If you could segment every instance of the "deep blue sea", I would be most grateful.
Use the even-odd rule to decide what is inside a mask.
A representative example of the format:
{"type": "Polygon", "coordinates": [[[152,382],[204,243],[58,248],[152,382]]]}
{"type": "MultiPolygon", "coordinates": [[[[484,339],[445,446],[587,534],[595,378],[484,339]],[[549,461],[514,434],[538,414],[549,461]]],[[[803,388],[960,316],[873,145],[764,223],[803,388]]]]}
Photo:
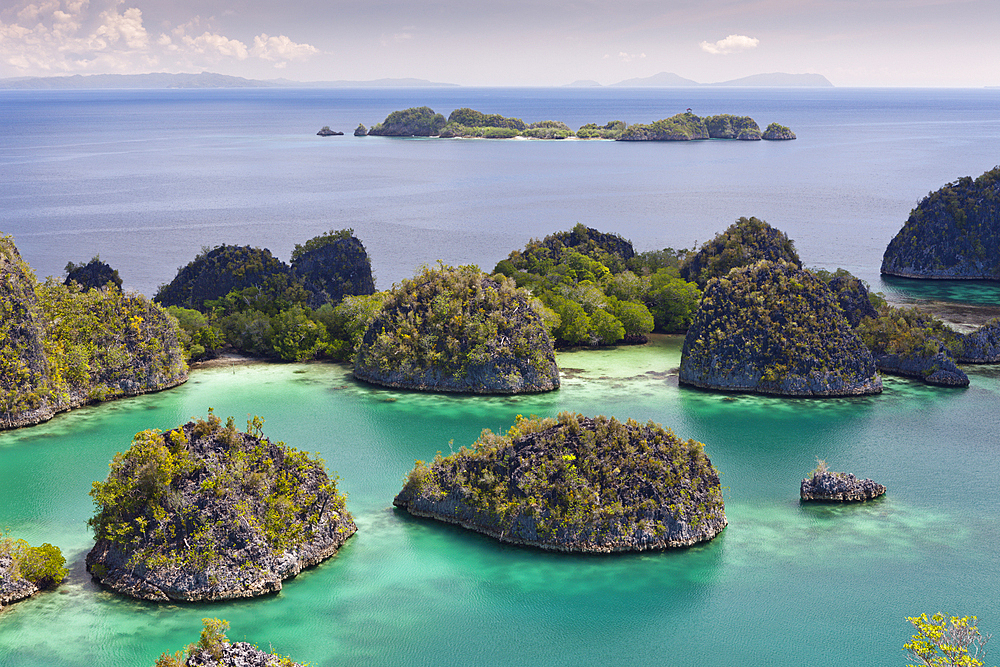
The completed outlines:
{"type": "MultiPolygon", "coordinates": [[[[789,667],[812,664],[906,665],[901,646],[912,633],[904,617],[922,613],[977,614],[985,631],[1000,632],[1000,422],[1000,366],[970,367],[971,387],[954,391],[886,377],[883,395],[852,399],[802,400],[720,395],[677,387],[680,337],[657,337],[647,346],[559,353],[564,385],[557,393],[517,397],[438,396],[373,388],[355,383],[346,365],[264,364],[193,371],[189,383],[171,391],[75,410],[40,426],[0,434],[0,527],[31,542],[61,545],[72,572],[62,588],[0,611],[0,666],[142,666],[197,639],[202,616],[226,618],[232,639],[246,639],[315,666],[630,665],[789,667]],[[288,582],[280,595],[237,603],[160,605],[125,600],[93,586],[82,565],[93,540],[84,522],[94,511],[87,492],[139,429],[173,427],[212,407],[222,416],[263,415],[268,436],[322,455],[339,477],[360,530],[336,557],[288,582]],[[722,475],[729,527],[708,545],[664,553],[585,558],[510,547],[454,527],[411,519],[390,507],[413,461],[471,443],[483,428],[506,429],[518,414],[555,415],[560,409],[661,422],[683,437],[699,439],[722,475]],[[858,506],[800,505],[797,485],[817,459],[888,485],[884,499],[858,506]]],[[[997,285],[880,281],[878,270],[885,246],[923,195],[958,177],[978,175],[1000,163],[1000,90],[534,89],[457,89],[396,90],[0,91],[0,224],[41,278],[97,254],[120,271],[127,287],[151,295],[203,247],[224,243],[263,246],[287,261],[293,246],[329,229],[352,227],[370,251],[379,289],[411,275],[422,262],[475,263],[486,269],[528,240],[581,223],[630,238],[639,251],[704,242],[742,216],[757,216],[790,234],[807,266],[846,267],[892,297],[997,304],[997,285]],[[395,109],[424,105],[444,114],[462,106],[532,120],[649,122],[691,108],[700,115],[731,113],[791,126],[799,138],[792,142],[621,143],[354,138],[358,122],[370,127],[395,109]],[[324,124],[347,133],[342,137],[315,137],[324,124]]]]}

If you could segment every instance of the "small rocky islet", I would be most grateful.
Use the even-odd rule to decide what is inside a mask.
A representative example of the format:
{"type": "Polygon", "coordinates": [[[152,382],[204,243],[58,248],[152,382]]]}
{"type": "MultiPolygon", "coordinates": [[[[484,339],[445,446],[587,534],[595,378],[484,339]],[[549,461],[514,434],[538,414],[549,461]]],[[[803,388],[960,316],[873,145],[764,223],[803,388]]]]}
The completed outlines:
{"type": "Polygon", "coordinates": [[[567,552],[603,553],[684,547],[712,539],[727,526],[719,477],[699,442],[681,439],[657,424],[562,413],[556,419],[520,418],[504,436],[486,430],[472,446],[428,463],[418,462],[392,504],[415,515],[457,524],[505,542],[567,552]]]}
{"type": "Polygon", "coordinates": [[[811,501],[836,503],[847,502],[862,502],[874,499],[885,494],[887,490],[885,486],[870,479],[858,479],[853,473],[835,472],[829,470],[825,461],[819,459],[817,467],[809,477],[803,479],[800,485],[800,499],[805,502],[811,501]]]}
{"type": "Polygon", "coordinates": [[[140,599],[156,601],[205,601],[254,597],[280,591],[283,581],[333,555],[357,529],[341,495],[320,460],[263,437],[260,418],[249,421],[246,433],[238,431],[231,417],[224,426],[210,409],[207,419],[198,419],[168,431],[149,430],[138,433],[127,451],[114,456],[106,481],[95,482],[91,493],[98,510],[88,523],[94,529],[96,544],[86,557],[87,569],[100,583],[118,593],[140,599]]]}
{"type": "Polygon", "coordinates": [[[286,657],[264,651],[254,644],[247,642],[231,642],[226,635],[230,627],[228,621],[215,618],[202,618],[203,628],[197,643],[189,644],[186,649],[173,654],[163,653],[153,667],[307,667],[286,657]]]}
{"type": "Polygon", "coordinates": [[[11,538],[0,533],[0,611],[6,605],[24,600],[43,590],[54,589],[61,583],[68,573],[61,550],[51,544],[45,543],[38,547],[33,547],[24,540],[11,538]]]}

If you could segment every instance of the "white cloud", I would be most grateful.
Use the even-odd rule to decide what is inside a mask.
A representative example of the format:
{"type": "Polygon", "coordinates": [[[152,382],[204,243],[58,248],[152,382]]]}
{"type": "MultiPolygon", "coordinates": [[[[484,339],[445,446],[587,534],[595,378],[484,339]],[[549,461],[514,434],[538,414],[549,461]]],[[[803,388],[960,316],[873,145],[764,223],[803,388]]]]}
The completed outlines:
{"type": "Polygon", "coordinates": [[[713,43],[702,41],[700,44],[701,49],[712,54],[723,55],[738,51],[750,49],[757,47],[759,43],[759,39],[741,35],[732,34],[723,39],[713,43]]]}
{"type": "Polygon", "coordinates": [[[304,60],[321,51],[312,45],[295,43],[285,35],[271,36],[263,33],[254,38],[254,45],[251,50],[251,54],[264,60],[275,61],[304,60]]]}
{"type": "Polygon", "coordinates": [[[263,32],[253,38],[252,48],[241,40],[224,34],[213,25],[214,19],[203,20],[198,15],[179,25],[164,24],[158,37],[147,33],[141,9],[134,6],[140,0],[21,0],[3,12],[11,23],[0,20],[0,76],[52,74],[76,72],[124,72],[147,71],[164,65],[182,71],[227,62],[244,61],[252,57],[284,66],[290,61],[301,61],[319,53],[319,49],[309,44],[295,42],[286,35],[270,36],[263,32]]]}
{"type": "Polygon", "coordinates": [[[619,52],[618,57],[622,62],[630,62],[637,59],[642,59],[646,58],[646,53],[635,54],[631,54],[621,51],[623,52],[619,52]]]}

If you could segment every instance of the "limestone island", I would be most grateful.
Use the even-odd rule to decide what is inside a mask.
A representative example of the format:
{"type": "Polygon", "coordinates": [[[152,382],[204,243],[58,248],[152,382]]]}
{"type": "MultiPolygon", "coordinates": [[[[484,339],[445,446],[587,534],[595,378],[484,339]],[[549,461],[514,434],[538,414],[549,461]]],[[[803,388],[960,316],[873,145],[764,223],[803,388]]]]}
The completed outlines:
{"type": "Polygon", "coordinates": [[[98,511],[89,521],[97,542],[86,558],[87,570],[103,585],[120,594],[151,601],[204,601],[254,597],[279,591],[283,581],[335,554],[357,528],[334,481],[328,477],[322,461],[263,437],[259,416],[248,422],[247,433],[239,432],[231,417],[224,426],[210,409],[207,420],[196,420],[165,432],[150,430],[137,433],[128,451],[115,455],[105,482],[95,482],[91,494],[98,511]]]}
{"type": "Polygon", "coordinates": [[[1000,244],[1000,167],[996,167],[975,179],[963,177],[929,194],[911,212],[903,227],[887,246],[881,268],[883,274],[912,278],[967,280],[1000,280],[1000,264],[996,251],[1000,244]]]}
{"type": "Polygon", "coordinates": [[[366,133],[377,136],[508,139],[515,138],[548,139],[608,139],[622,141],[683,141],[707,139],[729,139],[747,141],[794,139],[795,135],[786,127],[774,123],[762,134],[758,124],[751,117],[723,114],[702,118],[689,111],[653,123],[628,125],[619,119],[600,126],[590,122],[575,132],[562,121],[548,120],[528,124],[518,118],[505,117],[499,114],[487,114],[468,108],[455,109],[447,118],[426,106],[391,112],[384,121],[376,125],[366,133]]]}
{"type": "Polygon", "coordinates": [[[556,419],[520,418],[504,436],[485,430],[472,447],[426,464],[418,461],[393,504],[413,514],[459,525],[505,542],[561,551],[603,553],[684,547],[712,539],[727,526],[719,477],[699,442],[681,439],[657,423],[622,422],[601,416],[591,418],[564,412],[556,419]]]}
{"type": "Polygon", "coordinates": [[[974,331],[964,335],[962,350],[959,354],[959,361],[964,363],[991,364],[1000,362],[1000,318],[993,318],[974,331]]]}
{"type": "Polygon", "coordinates": [[[343,132],[331,130],[329,126],[324,126],[321,130],[317,132],[317,136],[343,136],[343,132]]]}
{"type": "Polygon", "coordinates": [[[0,236],[0,413],[0,430],[42,423],[60,412],[96,402],[157,391],[181,384],[188,378],[177,322],[143,296],[105,285],[98,289],[83,289],[75,279],[64,285],[52,277],[41,284],[20,255],[11,236],[0,236]]]}
{"type": "Polygon", "coordinates": [[[716,390],[795,396],[847,396],[880,393],[883,387],[871,353],[848,323],[835,297],[823,282],[811,273],[783,260],[773,261],[762,260],[750,266],[732,269],[726,276],[709,281],[683,345],[679,379],[680,384],[716,390]]]}
{"type": "Polygon", "coordinates": [[[800,486],[800,497],[802,501],[841,502],[861,502],[873,499],[882,495],[886,492],[886,487],[869,479],[858,480],[853,473],[834,472],[828,471],[826,461],[819,460],[818,465],[810,477],[803,479],[800,486]]]}
{"type": "Polygon", "coordinates": [[[384,306],[366,331],[354,363],[354,377],[366,382],[395,388],[483,394],[508,394],[542,392],[558,389],[560,381],[552,342],[531,295],[504,276],[488,276],[474,266],[452,267],[441,265],[436,268],[425,267],[417,277],[404,281],[389,291],[384,306]]]}
{"type": "Polygon", "coordinates": [[[307,667],[282,656],[264,651],[249,642],[230,642],[226,634],[230,627],[228,621],[215,618],[202,618],[203,628],[197,643],[189,644],[186,651],[178,651],[173,654],[162,653],[153,667],[307,667]]]}
{"type": "Polygon", "coordinates": [[[800,269],[802,265],[793,243],[785,233],[754,217],[740,217],[729,228],[701,246],[697,251],[687,256],[679,268],[679,275],[684,280],[696,283],[703,289],[711,278],[725,277],[732,268],[748,266],[762,260],[787,262],[800,269]]]}
{"type": "Polygon", "coordinates": [[[6,605],[26,599],[40,591],[57,587],[69,572],[65,567],[65,560],[59,548],[47,543],[37,547],[33,547],[23,540],[15,540],[0,533],[0,611],[6,605]]]}

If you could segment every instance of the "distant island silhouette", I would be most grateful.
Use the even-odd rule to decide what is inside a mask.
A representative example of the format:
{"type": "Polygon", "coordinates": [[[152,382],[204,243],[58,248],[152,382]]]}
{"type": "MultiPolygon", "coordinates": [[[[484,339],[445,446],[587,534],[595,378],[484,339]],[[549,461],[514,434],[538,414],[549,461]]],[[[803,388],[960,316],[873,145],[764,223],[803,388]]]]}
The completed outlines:
{"type": "MultiPolygon", "coordinates": [[[[458,87],[460,84],[437,82],[414,78],[385,78],[370,80],[295,81],[286,79],[259,80],[208,72],[194,73],[160,73],[138,74],[82,74],[42,77],[20,77],[0,79],[0,89],[185,89],[208,88],[411,88],[458,87]]],[[[728,81],[704,84],[666,71],[649,77],[629,79],[605,86],[594,80],[579,80],[562,87],[690,87],[713,86],[781,87],[833,87],[832,83],[821,74],[797,74],[779,73],[759,74],[728,81]]]]}

